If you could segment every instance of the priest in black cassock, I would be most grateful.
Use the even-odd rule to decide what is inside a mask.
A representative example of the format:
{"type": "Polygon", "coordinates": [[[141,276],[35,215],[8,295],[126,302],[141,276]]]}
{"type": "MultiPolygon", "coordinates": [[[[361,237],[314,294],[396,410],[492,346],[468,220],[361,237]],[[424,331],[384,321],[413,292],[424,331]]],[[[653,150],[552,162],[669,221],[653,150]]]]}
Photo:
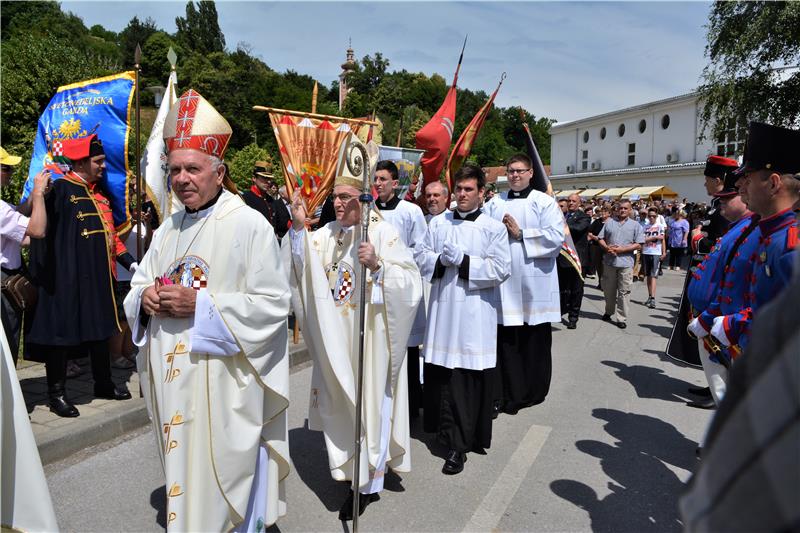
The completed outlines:
{"type": "Polygon", "coordinates": [[[463,470],[467,452],[485,453],[491,442],[497,339],[496,323],[499,303],[498,287],[510,275],[511,261],[505,225],[482,213],[480,207],[485,185],[485,178],[482,168],[468,162],[456,172],[454,178],[457,207],[431,219],[423,244],[414,252],[423,278],[431,281],[427,328],[424,340],[424,427],[427,432],[436,432],[439,441],[450,450],[441,472],[450,475],[457,474],[463,470]]]}
{"type": "Polygon", "coordinates": [[[105,153],[100,139],[94,134],[87,137],[54,142],[53,156],[71,168],[62,178],[56,180],[45,200],[48,224],[45,238],[32,241],[30,253],[30,270],[38,290],[37,306],[27,319],[29,327],[25,333],[27,358],[45,361],[50,410],[62,417],[78,417],[80,412],[67,398],[65,389],[67,356],[77,351],[90,353],[95,396],[99,398],[122,400],[132,398],[127,389],[112,383],[108,342],[112,334],[120,331],[114,293],[114,262],[119,262],[122,267],[135,270],[136,264],[121,244],[115,230],[109,201],[99,186],[105,170],[105,153]]]}

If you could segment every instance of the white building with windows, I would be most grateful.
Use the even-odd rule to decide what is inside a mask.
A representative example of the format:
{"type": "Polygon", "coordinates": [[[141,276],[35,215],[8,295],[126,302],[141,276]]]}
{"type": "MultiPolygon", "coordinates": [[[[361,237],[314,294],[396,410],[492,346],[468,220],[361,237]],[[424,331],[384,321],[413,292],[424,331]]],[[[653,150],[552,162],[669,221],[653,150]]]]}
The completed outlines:
{"type": "Polygon", "coordinates": [[[574,121],[556,124],[551,127],[551,182],[555,190],[617,188],[666,186],[690,201],[708,201],[703,184],[703,172],[706,158],[712,154],[737,157],[743,152],[746,125],[735,126],[720,138],[714,139],[707,133],[700,142],[701,109],[697,93],[690,93],[574,121]]]}

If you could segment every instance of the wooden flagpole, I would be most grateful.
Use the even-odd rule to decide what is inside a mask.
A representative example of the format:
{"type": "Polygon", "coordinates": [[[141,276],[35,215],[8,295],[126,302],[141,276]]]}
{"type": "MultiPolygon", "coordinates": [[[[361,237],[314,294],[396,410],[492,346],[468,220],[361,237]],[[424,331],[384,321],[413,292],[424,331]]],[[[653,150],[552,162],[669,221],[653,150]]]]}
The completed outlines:
{"type": "Polygon", "coordinates": [[[273,113],[285,114],[298,117],[318,119],[321,120],[333,120],[339,122],[345,122],[369,125],[376,125],[380,124],[376,120],[372,120],[360,118],[350,118],[335,116],[313,113],[260,106],[257,105],[252,107],[253,110],[262,111],[273,113]]]}
{"type": "Polygon", "coordinates": [[[135,73],[135,147],[136,183],[136,213],[137,219],[136,226],[137,232],[136,241],[137,261],[141,261],[142,255],[142,204],[141,200],[142,182],[141,168],[140,129],[141,125],[140,114],[140,66],[142,50],[137,42],[134,61],[135,73]]]}

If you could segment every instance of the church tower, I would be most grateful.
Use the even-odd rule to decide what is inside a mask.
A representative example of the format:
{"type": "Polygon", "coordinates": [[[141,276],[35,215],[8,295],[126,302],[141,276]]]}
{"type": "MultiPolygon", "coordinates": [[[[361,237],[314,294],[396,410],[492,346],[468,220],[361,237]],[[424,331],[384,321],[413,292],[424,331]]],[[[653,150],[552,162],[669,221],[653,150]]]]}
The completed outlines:
{"type": "Polygon", "coordinates": [[[341,111],[346,97],[349,90],[347,84],[347,78],[350,73],[356,71],[356,63],[354,59],[354,53],[350,40],[349,46],[346,52],[346,61],[341,65],[342,71],[339,76],[339,111],[341,111]]]}

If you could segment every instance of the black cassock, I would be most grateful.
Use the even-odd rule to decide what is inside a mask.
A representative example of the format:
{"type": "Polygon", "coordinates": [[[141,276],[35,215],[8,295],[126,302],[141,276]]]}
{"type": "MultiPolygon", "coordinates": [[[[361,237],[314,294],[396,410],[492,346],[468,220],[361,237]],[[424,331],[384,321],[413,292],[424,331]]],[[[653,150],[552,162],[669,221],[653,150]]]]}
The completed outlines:
{"type": "MultiPolygon", "coordinates": [[[[46,238],[31,239],[30,270],[38,290],[38,300],[35,310],[27,316],[25,338],[26,344],[72,347],[89,342],[106,340],[119,330],[114,293],[114,282],[110,267],[113,241],[104,227],[101,211],[87,186],[73,178],[66,177],[55,181],[45,200],[48,221],[46,238]]],[[[33,349],[29,355],[36,361],[38,350],[33,349]]]]}

